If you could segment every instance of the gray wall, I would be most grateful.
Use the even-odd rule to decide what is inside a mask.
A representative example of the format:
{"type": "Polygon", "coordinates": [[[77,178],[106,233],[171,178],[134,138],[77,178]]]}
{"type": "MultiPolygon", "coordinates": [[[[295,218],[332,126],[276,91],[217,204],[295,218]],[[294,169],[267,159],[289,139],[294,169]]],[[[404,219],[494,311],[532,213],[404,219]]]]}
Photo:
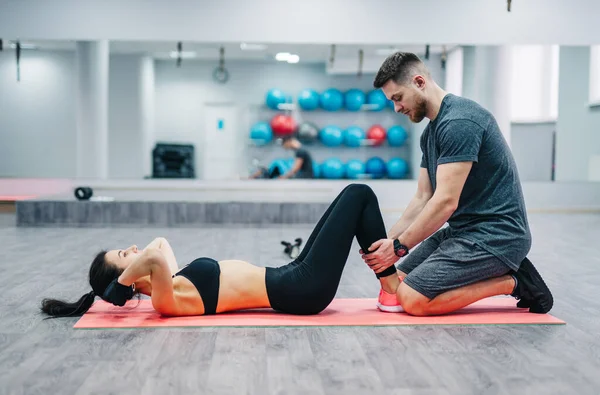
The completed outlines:
{"type": "MultiPolygon", "coordinates": [[[[0,120],[0,177],[49,178],[76,178],[77,172],[76,84],[75,53],[70,51],[23,51],[21,61],[21,81],[17,83],[14,51],[2,51],[0,55],[0,107],[3,111],[0,120]]],[[[139,56],[111,56],[109,86],[109,123],[108,150],[109,178],[141,178],[150,173],[150,141],[154,117],[154,80],[152,64],[148,65],[147,59],[139,56]]]]}
{"type": "Polygon", "coordinates": [[[600,154],[600,107],[591,108],[588,106],[589,96],[590,53],[590,47],[577,47],[561,46],[560,53],[559,100],[557,127],[556,181],[589,181],[589,162],[591,156],[600,154]]]}
{"type": "Polygon", "coordinates": [[[23,51],[21,59],[21,82],[16,82],[16,63],[14,51],[2,51],[0,58],[0,177],[76,177],[76,153],[75,62],[74,54],[66,52],[23,51]]]}
{"type": "Polygon", "coordinates": [[[552,174],[554,142],[553,142],[556,126],[555,122],[548,122],[546,123],[513,123],[511,126],[511,136],[512,150],[518,169],[521,181],[552,181],[552,174]]]}

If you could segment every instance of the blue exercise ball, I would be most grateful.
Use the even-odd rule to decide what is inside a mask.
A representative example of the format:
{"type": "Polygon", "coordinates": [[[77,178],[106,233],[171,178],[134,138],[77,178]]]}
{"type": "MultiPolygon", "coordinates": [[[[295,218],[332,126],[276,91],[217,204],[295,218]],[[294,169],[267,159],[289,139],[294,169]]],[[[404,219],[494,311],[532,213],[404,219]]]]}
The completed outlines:
{"type": "Polygon", "coordinates": [[[321,130],[319,134],[320,139],[322,143],[328,146],[332,147],[341,145],[343,141],[343,132],[341,128],[337,126],[332,125],[328,125],[321,130]]]}
{"type": "Polygon", "coordinates": [[[346,177],[350,179],[354,179],[361,178],[366,172],[366,168],[365,163],[361,161],[356,159],[351,159],[346,164],[346,177]]]}
{"type": "Polygon", "coordinates": [[[345,93],[344,100],[346,109],[353,112],[361,110],[362,105],[366,103],[366,96],[364,92],[358,89],[350,89],[345,93]]]}
{"type": "Polygon", "coordinates": [[[345,168],[344,164],[340,159],[334,158],[329,158],[322,163],[321,168],[321,173],[323,178],[330,179],[339,179],[344,178],[345,172],[345,168]]]}
{"type": "Polygon", "coordinates": [[[320,178],[321,172],[321,166],[314,160],[312,161],[313,167],[313,175],[315,179],[320,178]]]}
{"type": "Polygon", "coordinates": [[[312,89],[303,89],[298,96],[298,103],[299,107],[303,110],[309,111],[317,109],[319,107],[319,103],[320,97],[318,92],[312,89]]]}
{"type": "Polygon", "coordinates": [[[404,159],[400,158],[393,158],[388,161],[386,166],[387,170],[388,177],[394,179],[400,179],[405,178],[408,172],[408,163],[404,159]]]}
{"type": "Polygon", "coordinates": [[[404,145],[408,136],[407,132],[403,127],[399,125],[391,126],[387,131],[387,139],[390,146],[398,147],[404,145]]]}
{"type": "Polygon", "coordinates": [[[251,128],[250,135],[250,139],[257,145],[262,146],[267,144],[272,141],[273,136],[273,132],[269,123],[265,122],[256,122],[251,128]]]}
{"type": "Polygon", "coordinates": [[[394,101],[390,100],[388,100],[388,105],[392,110],[396,110],[395,109],[394,101]]]}
{"type": "Polygon", "coordinates": [[[320,104],[323,109],[327,111],[335,111],[339,110],[343,107],[344,103],[344,98],[342,93],[338,89],[330,88],[321,93],[320,100],[320,104]]]}
{"type": "Polygon", "coordinates": [[[380,111],[386,108],[388,104],[388,100],[385,95],[381,89],[376,89],[369,92],[367,96],[367,104],[371,105],[371,111],[380,111]]]}
{"type": "Polygon", "coordinates": [[[366,132],[361,128],[357,126],[351,126],[345,130],[343,134],[344,142],[346,146],[353,147],[360,147],[365,139],[366,137],[366,132]]]}
{"type": "Polygon", "coordinates": [[[279,104],[283,104],[289,101],[289,97],[280,89],[273,88],[268,91],[266,95],[266,104],[269,108],[277,110],[279,104]]]}
{"type": "Polygon", "coordinates": [[[387,169],[386,162],[382,158],[378,157],[372,157],[367,160],[365,164],[366,172],[368,174],[373,178],[377,179],[382,178],[386,175],[387,169]]]}
{"type": "Polygon", "coordinates": [[[278,171],[280,176],[288,172],[291,168],[287,159],[274,159],[271,163],[269,169],[269,173],[272,173],[276,168],[278,171]]]}

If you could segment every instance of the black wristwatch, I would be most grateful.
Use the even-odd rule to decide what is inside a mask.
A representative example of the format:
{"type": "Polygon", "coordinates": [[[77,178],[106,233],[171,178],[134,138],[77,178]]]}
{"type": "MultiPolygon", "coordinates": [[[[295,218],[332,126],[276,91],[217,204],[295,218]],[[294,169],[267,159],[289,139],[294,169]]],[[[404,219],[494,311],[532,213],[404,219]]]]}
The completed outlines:
{"type": "Polygon", "coordinates": [[[399,257],[403,257],[407,255],[409,251],[408,247],[405,246],[400,243],[398,239],[394,239],[394,243],[393,241],[395,255],[399,257]]]}

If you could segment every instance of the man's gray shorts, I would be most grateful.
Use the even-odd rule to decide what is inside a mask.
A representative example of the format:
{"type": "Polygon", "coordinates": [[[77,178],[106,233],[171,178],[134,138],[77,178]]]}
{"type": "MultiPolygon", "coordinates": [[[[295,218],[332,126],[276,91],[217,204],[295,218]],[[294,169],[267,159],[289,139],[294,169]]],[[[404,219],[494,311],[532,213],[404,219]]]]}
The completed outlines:
{"type": "Polygon", "coordinates": [[[440,294],[450,290],[509,273],[511,269],[504,263],[493,255],[474,243],[463,238],[450,236],[450,229],[446,227],[441,229],[423,242],[402,259],[397,269],[407,274],[404,282],[412,288],[430,299],[440,294]]]}

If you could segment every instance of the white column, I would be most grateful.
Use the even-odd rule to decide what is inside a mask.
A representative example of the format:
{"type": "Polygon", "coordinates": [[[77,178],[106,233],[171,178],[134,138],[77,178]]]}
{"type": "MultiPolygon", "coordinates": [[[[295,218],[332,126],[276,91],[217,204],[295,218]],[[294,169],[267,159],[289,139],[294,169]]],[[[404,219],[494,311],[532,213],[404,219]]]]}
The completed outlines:
{"type": "Polygon", "coordinates": [[[77,78],[77,177],[82,178],[108,179],[108,94],[109,72],[109,42],[104,40],[92,42],[77,42],[76,58],[77,78]]]}
{"type": "Polygon", "coordinates": [[[462,47],[456,47],[448,53],[446,65],[446,69],[445,90],[450,93],[459,96],[463,96],[463,64],[464,56],[462,47]]]}
{"type": "Polygon", "coordinates": [[[510,107],[511,69],[511,51],[509,46],[469,46],[463,48],[463,96],[471,99],[477,102],[493,114],[508,144],[510,145],[511,115],[510,107]]]}
{"type": "Polygon", "coordinates": [[[142,142],[141,146],[143,151],[141,157],[143,158],[142,171],[144,176],[151,176],[152,172],[152,151],[154,144],[154,124],[155,120],[154,116],[155,100],[155,74],[154,61],[152,57],[147,56],[141,59],[140,72],[140,80],[139,91],[140,99],[140,116],[141,134],[142,142]]]}
{"type": "Polygon", "coordinates": [[[590,94],[591,55],[590,46],[560,46],[560,64],[558,117],[556,127],[556,182],[586,182],[597,178],[596,161],[596,155],[600,155],[600,137],[598,130],[600,119],[599,115],[595,109],[588,106],[590,94]]]}

